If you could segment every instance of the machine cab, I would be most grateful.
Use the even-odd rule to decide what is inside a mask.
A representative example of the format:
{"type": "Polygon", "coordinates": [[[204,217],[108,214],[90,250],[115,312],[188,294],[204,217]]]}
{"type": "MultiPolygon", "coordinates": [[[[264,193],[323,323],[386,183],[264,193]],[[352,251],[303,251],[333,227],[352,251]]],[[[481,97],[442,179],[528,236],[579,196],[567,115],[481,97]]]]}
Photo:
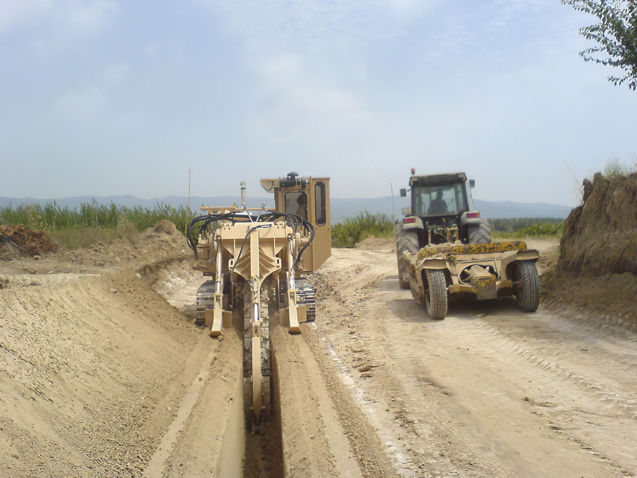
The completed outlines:
{"type": "Polygon", "coordinates": [[[329,178],[299,177],[297,173],[291,172],[285,178],[271,179],[263,179],[259,182],[266,191],[274,194],[275,210],[279,212],[299,215],[314,225],[315,235],[314,241],[303,255],[303,271],[312,272],[318,269],[331,255],[330,195],[329,188],[329,178]]]}

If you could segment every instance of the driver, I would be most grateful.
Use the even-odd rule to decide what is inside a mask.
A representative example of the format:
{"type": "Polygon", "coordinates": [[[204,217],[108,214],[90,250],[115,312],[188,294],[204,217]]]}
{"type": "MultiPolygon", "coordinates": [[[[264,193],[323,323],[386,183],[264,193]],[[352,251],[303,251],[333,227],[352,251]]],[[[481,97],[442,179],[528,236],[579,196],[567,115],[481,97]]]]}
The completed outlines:
{"type": "Polygon", "coordinates": [[[305,193],[301,193],[298,198],[297,201],[298,208],[296,214],[307,220],[307,199],[305,193]]]}
{"type": "Polygon", "coordinates": [[[431,203],[428,209],[428,215],[434,215],[447,214],[449,213],[446,202],[442,198],[443,194],[443,190],[438,190],[436,197],[431,203]]]}

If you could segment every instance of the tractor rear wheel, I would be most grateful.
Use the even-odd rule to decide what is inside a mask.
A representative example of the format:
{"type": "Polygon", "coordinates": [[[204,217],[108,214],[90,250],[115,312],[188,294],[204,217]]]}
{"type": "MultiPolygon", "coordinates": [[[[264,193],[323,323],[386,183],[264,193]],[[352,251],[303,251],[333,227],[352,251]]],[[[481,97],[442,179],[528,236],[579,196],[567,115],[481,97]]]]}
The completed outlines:
{"type": "Polygon", "coordinates": [[[492,241],[490,230],[490,225],[486,219],[481,219],[479,224],[468,228],[468,242],[471,244],[476,244],[491,243],[492,241]]]}
{"type": "Polygon", "coordinates": [[[426,270],[427,280],[427,287],[425,291],[425,300],[427,311],[432,319],[442,320],[446,317],[448,309],[448,296],[445,276],[443,271],[439,270],[426,270]]]}
{"type": "Polygon", "coordinates": [[[405,289],[409,289],[410,285],[409,281],[404,279],[404,275],[407,273],[407,265],[402,257],[404,250],[413,253],[417,252],[419,248],[417,232],[413,231],[405,231],[401,222],[396,225],[396,245],[397,255],[398,273],[400,288],[405,289]]]}
{"type": "Polygon", "coordinates": [[[516,296],[519,309],[523,312],[535,312],[539,306],[540,300],[540,280],[537,268],[536,263],[532,261],[521,261],[516,263],[514,278],[516,296]]]}

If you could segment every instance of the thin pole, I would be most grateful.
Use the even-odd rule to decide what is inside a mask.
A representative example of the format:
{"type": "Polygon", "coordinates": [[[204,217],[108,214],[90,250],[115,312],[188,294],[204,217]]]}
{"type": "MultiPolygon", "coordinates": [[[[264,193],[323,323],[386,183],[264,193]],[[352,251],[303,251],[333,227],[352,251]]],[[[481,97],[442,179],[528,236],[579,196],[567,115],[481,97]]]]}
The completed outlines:
{"type": "Polygon", "coordinates": [[[190,203],[191,197],[191,169],[189,169],[189,175],[188,194],[188,212],[191,213],[190,203]]]}
{"type": "Polygon", "coordinates": [[[393,183],[390,183],[391,188],[392,206],[392,221],[395,220],[395,215],[394,198],[393,187],[393,183]]]}

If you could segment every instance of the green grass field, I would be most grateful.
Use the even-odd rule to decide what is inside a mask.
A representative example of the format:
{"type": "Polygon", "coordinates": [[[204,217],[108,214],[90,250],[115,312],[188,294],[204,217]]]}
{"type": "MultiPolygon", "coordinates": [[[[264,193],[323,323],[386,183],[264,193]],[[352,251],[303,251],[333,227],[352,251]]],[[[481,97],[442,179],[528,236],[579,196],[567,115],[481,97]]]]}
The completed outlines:
{"type": "Polygon", "coordinates": [[[134,241],[138,233],[166,219],[172,222],[183,233],[194,216],[185,206],[175,207],[159,203],[152,209],[140,207],[129,208],[112,203],[101,205],[94,203],[83,203],[78,209],[62,208],[54,203],[49,203],[43,206],[37,205],[20,205],[0,208],[0,223],[15,226],[22,224],[34,230],[43,230],[61,247],[71,249],[86,247],[98,242],[109,243],[117,239],[134,241]]]}
{"type": "MultiPolygon", "coordinates": [[[[0,208],[0,224],[18,225],[22,224],[34,230],[43,230],[61,247],[69,249],[88,247],[97,242],[110,243],[117,239],[133,241],[140,232],[165,219],[174,223],[178,230],[185,232],[187,226],[194,216],[185,206],[175,207],[159,203],[152,209],[140,207],[130,208],[113,204],[101,205],[95,202],[82,204],[78,209],[62,208],[54,203],[43,205],[23,205],[0,208]]],[[[395,237],[395,224],[387,215],[378,213],[374,214],[365,211],[353,217],[346,217],[332,228],[332,246],[337,247],[353,247],[358,243],[371,236],[381,238],[395,237]]],[[[523,218],[519,219],[491,219],[491,230],[493,239],[520,239],[526,237],[561,237],[564,221],[560,219],[546,218],[523,218]]]]}
{"type": "MultiPolygon", "coordinates": [[[[332,246],[337,247],[353,247],[358,243],[371,236],[376,237],[395,237],[395,225],[387,215],[378,213],[373,214],[366,211],[352,217],[346,217],[339,223],[334,225],[332,229],[332,246]]],[[[546,218],[520,218],[516,219],[490,219],[492,239],[496,240],[505,239],[520,239],[529,237],[538,238],[559,238],[562,234],[564,223],[564,219],[546,218]]]]}

